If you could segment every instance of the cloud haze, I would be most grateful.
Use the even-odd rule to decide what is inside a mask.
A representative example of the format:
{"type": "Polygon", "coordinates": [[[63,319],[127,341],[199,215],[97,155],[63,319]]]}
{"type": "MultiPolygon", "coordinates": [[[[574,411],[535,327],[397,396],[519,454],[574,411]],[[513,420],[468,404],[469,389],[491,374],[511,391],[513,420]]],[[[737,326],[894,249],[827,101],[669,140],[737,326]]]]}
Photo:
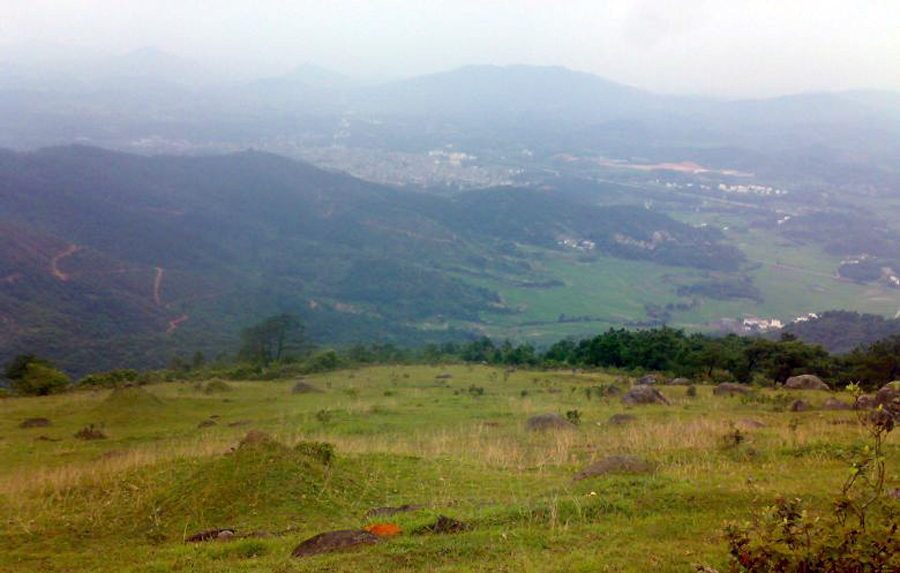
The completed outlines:
{"type": "Polygon", "coordinates": [[[343,1],[221,0],[0,0],[0,56],[39,45],[118,54],[149,45],[250,76],[263,76],[282,72],[302,63],[312,63],[355,75],[396,77],[439,71],[471,63],[563,65],[655,91],[743,96],[761,96],[803,91],[872,88],[900,90],[900,7],[895,0],[681,0],[677,2],[658,0],[559,0],[347,0],[343,1]]]}

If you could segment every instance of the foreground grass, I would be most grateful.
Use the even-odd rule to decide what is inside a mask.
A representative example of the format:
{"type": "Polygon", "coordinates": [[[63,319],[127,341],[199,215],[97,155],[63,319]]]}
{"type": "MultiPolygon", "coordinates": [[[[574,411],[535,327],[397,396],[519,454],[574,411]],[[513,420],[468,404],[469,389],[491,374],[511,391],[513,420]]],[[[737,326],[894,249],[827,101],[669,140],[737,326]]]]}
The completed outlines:
{"type": "MultiPolygon", "coordinates": [[[[745,404],[738,399],[715,397],[701,386],[698,398],[688,398],[683,387],[663,388],[672,406],[644,406],[627,411],[638,418],[624,427],[608,425],[609,416],[626,411],[618,399],[586,399],[585,388],[615,381],[604,374],[506,372],[485,367],[422,367],[342,371],[308,378],[324,393],[292,395],[290,383],[231,383],[228,391],[206,394],[185,383],[146,387],[148,394],[108,396],[108,392],[0,401],[0,571],[634,571],[685,572],[695,562],[724,567],[723,521],[745,519],[753,507],[781,496],[803,497],[822,512],[846,475],[847,462],[866,442],[852,412],[779,413],[770,402],[745,404]],[[407,503],[425,505],[421,510],[379,519],[401,525],[406,533],[388,542],[357,551],[296,560],[289,555],[296,543],[321,531],[367,525],[367,509],[407,503]],[[613,475],[574,482],[571,475],[593,460],[616,454],[636,455],[654,463],[656,472],[642,475],[613,475]],[[524,423],[533,414],[579,410],[583,419],[577,431],[525,432],[524,423]],[[226,543],[184,544],[185,536],[216,526],[269,534],[226,543]],[[472,524],[471,531],[453,535],[412,535],[412,530],[445,514],[472,524]],[[330,467],[296,453],[290,446],[309,439],[335,444],[338,457],[330,467]],[[231,451],[250,428],[269,432],[281,445],[231,451]],[[749,419],[765,427],[743,430],[747,440],[738,447],[725,447],[724,434],[749,419]],[[72,438],[76,431],[90,424],[101,427],[109,439],[86,442],[72,438]],[[22,419],[40,416],[52,419],[49,428],[20,429],[22,419]],[[215,415],[216,426],[197,428],[215,415]]],[[[886,448],[893,468],[900,466],[900,449],[893,435],[886,448]]],[[[825,400],[825,392],[805,396],[816,405],[825,400]]]]}

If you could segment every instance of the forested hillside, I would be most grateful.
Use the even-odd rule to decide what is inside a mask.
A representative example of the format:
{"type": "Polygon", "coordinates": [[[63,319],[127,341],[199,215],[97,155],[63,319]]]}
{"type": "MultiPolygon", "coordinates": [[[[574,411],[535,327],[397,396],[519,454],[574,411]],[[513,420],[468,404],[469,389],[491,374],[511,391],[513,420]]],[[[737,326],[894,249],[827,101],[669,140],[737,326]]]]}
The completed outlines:
{"type": "Polygon", "coordinates": [[[562,240],[589,241],[596,250],[607,255],[705,269],[733,269],[744,257],[736,248],[721,244],[718,230],[696,228],[642,207],[582,205],[562,194],[529,189],[506,188],[472,192],[450,198],[399,190],[362,181],[269,154],[250,152],[208,157],[141,157],[77,146],[47,149],[31,153],[0,152],[0,342],[0,351],[8,355],[37,348],[73,372],[128,366],[159,366],[174,353],[201,350],[209,354],[233,349],[239,329],[273,313],[287,311],[301,315],[313,338],[324,343],[376,340],[411,342],[465,337],[486,313],[514,313],[499,294],[464,278],[489,270],[510,279],[529,279],[535,263],[521,247],[562,249],[562,240]]]}

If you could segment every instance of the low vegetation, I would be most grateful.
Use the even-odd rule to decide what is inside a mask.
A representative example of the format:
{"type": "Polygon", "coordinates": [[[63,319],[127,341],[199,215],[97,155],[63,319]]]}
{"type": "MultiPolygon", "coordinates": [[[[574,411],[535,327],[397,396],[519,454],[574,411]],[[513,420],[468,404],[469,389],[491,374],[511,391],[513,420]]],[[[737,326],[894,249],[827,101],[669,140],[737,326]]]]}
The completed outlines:
{"type": "MultiPolygon", "coordinates": [[[[207,378],[0,401],[0,571],[485,571],[682,572],[705,570],[763,571],[740,564],[743,552],[757,560],[771,541],[779,552],[792,552],[784,535],[813,531],[832,518],[835,497],[849,491],[847,528],[858,522],[856,488],[883,468],[879,501],[867,507],[866,534],[854,547],[865,552],[867,539],[881,539],[899,507],[889,493],[899,487],[900,446],[896,433],[881,432],[877,442],[856,412],[820,409],[829,396],[852,402],[851,392],[796,390],[813,408],[796,414],[779,407],[777,390],[758,388],[756,400],[714,395],[709,385],[656,385],[668,403],[625,407],[621,392],[637,381],[615,372],[532,369],[441,363],[358,367],[306,375],[303,382],[322,391],[293,393],[294,377],[265,381],[230,380],[228,393],[196,392],[193,383],[215,384],[207,378]],[[326,531],[366,529],[393,535],[352,550],[290,557],[301,542],[326,531]],[[526,432],[527,420],[548,413],[570,423],[526,432]],[[796,516],[796,528],[781,534],[769,525],[785,516],[796,516]],[[76,439],[76,432],[100,432],[106,439],[76,439]],[[22,420],[44,417],[47,423],[19,428],[22,420]],[[206,533],[205,541],[186,543],[189,538],[206,533]]],[[[835,529],[816,546],[827,547],[840,533],[835,529]]]]}

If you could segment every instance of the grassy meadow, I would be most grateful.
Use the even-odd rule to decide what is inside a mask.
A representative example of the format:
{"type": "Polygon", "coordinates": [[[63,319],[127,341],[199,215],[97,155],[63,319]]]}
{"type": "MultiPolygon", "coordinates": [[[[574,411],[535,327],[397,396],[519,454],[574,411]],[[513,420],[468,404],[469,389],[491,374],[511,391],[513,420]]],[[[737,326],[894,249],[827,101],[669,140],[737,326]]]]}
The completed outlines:
{"type": "MultiPolygon", "coordinates": [[[[802,498],[824,513],[848,473],[849,460],[868,442],[852,411],[786,412],[778,392],[762,389],[754,400],[714,396],[711,387],[698,385],[696,398],[677,386],[660,388],[672,404],[625,408],[618,397],[587,396],[587,388],[628,380],[604,373],[506,371],[486,366],[369,367],[306,377],[321,393],[292,394],[293,382],[170,383],[116,391],[80,392],[55,397],[0,399],[0,572],[110,571],[275,572],[509,571],[514,572],[689,572],[697,563],[726,570],[723,524],[748,519],[752,511],[781,496],[802,498]],[[302,558],[289,556],[299,542],[323,531],[364,527],[377,522],[399,525],[404,531],[397,537],[352,551],[302,558]],[[609,455],[635,455],[655,468],[650,473],[605,475],[574,482],[572,476],[588,464],[609,455]],[[525,424],[532,415],[579,410],[581,421],[575,430],[526,431],[525,424]],[[469,530],[447,535],[415,533],[441,514],[466,522],[469,530]],[[238,538],[229,542],[185,543],[186,537],[205,529],[234,527],[238,538]],[[336,457],[330,464],[293,447],[308,441],[333,443],[336,457]],[[422,505],[418,510],[385,517],[365,517],[372,507],[422,505]],[[275,441],[236,447],[250,430],[266,431],[275,441]],[[79,440],[73,434],[93,424],[107,439],[79,440]],[[20,428],[22,420],[48,417],[48,427],[20,428]],[[728,445],[725,436],[738,427],[745,438],[741,445],[728,445]],[[609,424],[610,417],[624,412],[636,417],[624,425],[609,424]]],[[[900,487],[900,442],[896,431],[887,441],[890,487],[900,487]]],[[[791,393],[820,406],[828,392],[791,393]]]]}

